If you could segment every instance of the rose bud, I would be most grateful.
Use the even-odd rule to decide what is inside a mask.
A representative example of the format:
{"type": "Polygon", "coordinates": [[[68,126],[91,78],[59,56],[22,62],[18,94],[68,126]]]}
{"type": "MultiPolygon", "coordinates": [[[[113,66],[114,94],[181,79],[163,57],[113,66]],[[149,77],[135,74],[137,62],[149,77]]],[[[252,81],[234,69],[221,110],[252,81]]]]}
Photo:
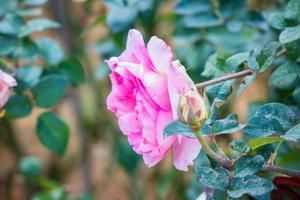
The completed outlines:
{"type": "Polygon", "coordinates": [[[194,128],[199,128],[204,121],[208,118],[208,114],[204,100],[196,90],[192,88],[191,90],[182,95],[181,96],[179,102],[179,107],[178,111],[179,111],[178,115],[180,120],[184,123],[191,125],[194,128]]]}

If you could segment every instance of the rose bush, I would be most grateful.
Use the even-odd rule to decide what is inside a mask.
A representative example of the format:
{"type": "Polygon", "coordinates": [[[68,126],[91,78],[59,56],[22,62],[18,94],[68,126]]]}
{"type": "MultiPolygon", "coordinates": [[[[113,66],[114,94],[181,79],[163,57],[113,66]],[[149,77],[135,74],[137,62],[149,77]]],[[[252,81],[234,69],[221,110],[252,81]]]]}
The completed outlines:
{"type": "MultiPolygon", "coordinates": [[[[163,133],[163,128],[171,121],[178,118],[177,110],[180,96],[192,89],[196,90],[194,83],[187,74],[183,66],[177,61],[173,61],[173,55],[170,47],[162,40],[154,36],[151,38],[146,47],[140,32],[136,30],[130,30],[128,36],[126,50],[118,57],[113,57],[107,61],[112,72],[110,76],[112,84],[112,90],[107,99],[108,108],[117,116],[120,129],[127,138],[136,153],[143,155],[144,162],[150,167],[156,164],[160,161],[167,155],[171,148],[173,149],[174,165],[178,170],[187,170],[200,151],[200,145],[197,139],[187,137],[180,135],[164,138],[163,133]]],[[[199,97],[197,99],[202,99],[198,93],[199,97]]]]}

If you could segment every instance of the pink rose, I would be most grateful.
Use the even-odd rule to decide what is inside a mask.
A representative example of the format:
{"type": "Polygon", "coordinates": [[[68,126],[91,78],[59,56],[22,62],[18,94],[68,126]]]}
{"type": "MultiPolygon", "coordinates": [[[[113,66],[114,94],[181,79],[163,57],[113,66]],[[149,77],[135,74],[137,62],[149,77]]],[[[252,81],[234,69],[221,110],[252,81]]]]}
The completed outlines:
{"type": "Polygon", "coordinates": [[[193,82],[186,73],[184,67],[177,61],[173,61],[173,56],[170,47],[162,40],[155,36],[151,38],[146,47],[140,32],[136,30],[129,30],[126,49],[119,57],[113,57],[107,61],[112,72],[110,76],[112,84],[112,90],[107,99],[108,109],[112,111],[118,118],[118,123],[123,134],[127,136],[130,144],[133,148],[135,152],[143,156],[144,163],[150,167],[155,165],[167,155],[171,148],[173,149],[173,162],[175,167],[180,170],[188,170],[188,166],[193,164],[193,160],[197,157],[201,147],[197,139],[188,138],[181,135],[177,135],[164,138],[163,133],[164,127],[170,122],[178,118],[177,110],[180,96],[195,87],[193,82]]]}
{"type": "Polygon", "coordinates": [[[0,71],[0,108],[1,108],[5,105],[9,98],[10,91],[10,87],[16,86],[17,84],[15,79],[11,76],[9,74],[5,73],[1,70],[0,71]]]}

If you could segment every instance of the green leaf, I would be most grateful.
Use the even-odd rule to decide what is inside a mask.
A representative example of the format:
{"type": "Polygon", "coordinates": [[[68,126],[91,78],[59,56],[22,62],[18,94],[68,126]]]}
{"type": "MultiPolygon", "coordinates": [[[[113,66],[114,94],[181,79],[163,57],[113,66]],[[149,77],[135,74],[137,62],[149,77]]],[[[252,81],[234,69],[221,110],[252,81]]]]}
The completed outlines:
{"type": "Polygon", "coordinates": [[[293,20],[299,20],[300,18],[300,1],[298,0],[290,0],[287,4],[285,8],[284,16],[286,19],[293,20]]]}
{"type": "Polygon", "coordinates": [[[275,134],[283,133],[284,131],[289,129],[295,121],[296,120],[296,116],[293,110],[291,109],[287,106],[283,104],[277,103],[270,103],[264,105],[259,108],[258,109],[254,117],[251,118],[247,124],[243,129],[246,134],[258,137],[264,137],[269,136],[275,134]]]}
{"type": "Polygon", "coordinates": [[[233,80],[228,80],[224,82],[223,82],[210,86],[206,87],[205,90],[209,99],[210,99],[210,102],[217,102],[221,101],[225,102],[227,98],[231,93],[232,92],[232,88],[233,80]]]}
{"type": "Polygon", "coordinates": [[[204,123],[201,128],[201,133],[204,135],[210,135],[214,133],[214,131],[212,127],[212,126],[207,123],[204,123]]]}
{"type": "Polygon", "coordinates": [[[258,62],[260,67],[259,71],[260,73],[266,71],[271,65],[273,61],[276,56],[276,53],[281,46],[282,45],[278,42],[272,42],[269,44],[260,52],[256,58],[257,62],[258,62]]]}
{"type": "Polygon", "coordinates": [[[210,188],[224,190],[226,190],[229,184],[230,173],[226,168],[220,167],[213,169],[206,167],[200,167],[198,168],[197,169],[197,180],[206,186],[210,188]]]}
{"type": "Polygon", "coordinates": [[[218,134],[223,134],[236,132],[242,129],[244,127],[238,123],[238,118],[237,114],[230,114],[230,115],[226,117],[227,118],[221,120],[217,120],[213,123],[212,127],[215,133],[218,134]]]}
{"type": "Polygon", "coordinates": [[[11,118],[19,118],[24,117],[30,114],[32,109],[32,106],[30,100],[27,96],[21,95],[14,95],[9,98],[9,100],[5,106],[6,117],[11,118]]]}
{"type": "Polygon", "coordinates": [[[272,144],[274,143],[283,141],[284,140],[280,137],[263,137],[259,138],[256,138],[250,139],[248,143],[249,143],[251,149],[254,150],[261,147],[265,145],[272,144]]]}
{"type": "Polygon", "coordinates": [[[76,87],[85,82],[85,76],[84,69],[80,62],[76,59],[75,58],[72,58],[65,60],[58,65],[57,67],[60,72],[68,77],[72,85],[76,87]]]}
{"type": "Polygon", "coordinates": [[[13,35],[14,36],[18,34],[22,25],[23,25],[22,19],[20,17],[10,14],[6,14],[2,20],[0,22],[0,33],[9,35],[13,35]]]}
{"type": "Polygon", "coordinates": [[[297,142],[300,138],[300,124],[297,124],[297,125],[293,127],[289,130],[288,130],[284,135],[280,136],[286,140],[297,142]]]}
{"type": "Polygon", "coordinates": [[[180,15],[188,15],[203,12],[207,11],[211,8],[210,3],[202,0],[203,1],[195,0],[182,0],[176,5],[175,10],[175,12],[180,15]]]}
{"type": "Polygon", "coordinates": [[[22,80],[23,81],[30,87],[31,87],[38,83],[39,80],[42,73],[42,68],[37,66],[22,66],[18,69],[17,74],[17,78],[22,80]]]}
{"type": "Polygon", "coordinates": [[[54,105],[60,101],[64,96],[66,92],[68,84],[68,81],[66,77],[62,75],[50,75],[41,79],[32,89],[33,94],[36,101],[36,104],[40,107],[46,108],[54,105]]]}
{"type": "Polygon", "coordinates": [[[269,79],[269,85],[275,88],[280,89],[289,89],[293,88],[298,84],[299,80],[300,69],[299,65],[293,62],[286,62],[275,70],[269,79]]]}
{"type": "Polygon", "coordinates": [[[30,61],[35,59],[37,57],[38,49],[37,45],[29,39],[27,38],[24,39],[18,42],[18,45],[16,49],[14,50],[13,55],[12,54],[13,59],[17,60],[19,59],[30,60],[30,61]]]}
{"type": "Polygon", "coordinates": [[[0,34],[0,56],[6,56],[14,52],[17,47],[17,43],[18,41],[13,37],[9,37],[1,36],[0,34]]]}
{"type": "Polygon", "coordinates": [[[257,111],[255,115],[257,117],[263,117],[276,119],[282,126],[284,129],[285,130],[289,129],[296,120],[296,115],[294,111],[292,109],[285,105],[280,103],[269,103],[260,107],[257,111]]]}
{"type": "Polygon", "coordinates": [[[279,41],[284,44],[292,42],[296,40],[300,39],[300,25],[297,25],[299,26],[291,27],[287,28],[282,31],[279,36],[279,41]]]}
{"type": "Polygon", "coordinates": [[[276,13],[271,13],[268,17],[268,19],[267,19],[271,26],[276,29],[280,30],[285,28],[286,24],[284,16],[284,14],[279,12],[274,12],[276,13]]]}
{"type": "Polygon", "coordinates": [[[190,28],[200,28],[213,27],[220,26],[222,23],[222,21],[217,17],[213,15],[205,14],[200,13],[200,14],[189,15],[184,18],[183,22],[185,26],[185,27],[190,28]]]}
{"type": "Polygon", "coordinates": [[[281,44],[278,42],[272,42],[266,46],[260,51],[251,51],[249,55],[248,62],[248,67],[254,71],[256,71],[260,73],[266,71],[271,65],[276,55],[277,50],[281,47],[281,44]]]}
{"type": "Polygon", "coordinates": [[[0,1],[0,16],[2,16],[8,13],[10,13],[15,10],[15,9],[17,6],[17,2],[15,1],[0,1]]]}
{"type": "Polygon", "coordinates": [[[47,3],[48,0],[23,0],[23,3],[27,5],[33,6],[40,5],[47,3]]]}
{"type": "Polygon", "coordinates": [[[34,32],[42,31],[48,29],[58,28],[61,26],[56,22],[48,19],[40,18],[36,18],[38,19],[33,19],[29,21],[23,26],[22,26],[20,31],[18,35],[20,37],[24,37],[29,35],[34,32]]]}
{"type": "Polygon", "coordinates": [[[250,149],[248,142],[245,138],[244,138],[237,140],[233,140],[230,144],[231,148],[236,151],[242,153],[247,153],[251,150],[250,149]]]}
{"type": "Polygon", "coordinates": [[[250,50],[249,56],[247,62],[249,70],[250,69],[254,71],[254,72],[258,71],[260,67],[258,62],[256,58],[259,55],[260,51],[256,50],[252,50],[251,52],[250,50]]]}
{"type": "Polygon", "coordinates": [[[276,119],[272,118],[268,118],[263,116],[258,116],[260,117],[255,117],[251,118],[243,129],[245,133],[251,136],[258,137],[265,137],[283,132],[283,129],[281,125],[276,119]]]}
{"type": "Polygon", "coordinates": [[[249,52],[242,52],[244,53],[239,53],[232,56],[231,56],[225,60],[225,64],[227,69],[230,69],[231,72],[235,72],[237,68],[241,65],[246,62],[249,56],[249,52]]]}
{"type": "Polygon", "coordinates": [[[234,162],[234,176],[237,177],[241,177],[241,178],[245,177],[249,175],[252,175],[258,172],[262,167],[264,163],[264,159],[262,156],[258,155],[256,156],[243,156],[234,162]]]}
{"type": "Polygon", "coordinates": [[[37,135],[41,143],[51,151],[52,151],[60,155],[62,155],[65,153],[66,149],[69,139],[69,129],[67,125],[59,118],[53,113],[51,112],[45,112],[38,117],[36,131],[37,131],[37,135]]]}
{"type": "Polygon", "coordinates": [[[164,137],[167,137],[173,135],[183,135],[190,138],[194,138],[196,137],[193,132],[189,125],[183,123],[178,120],[175,120],[166,125],[164,129],[164,137]]]}
{"type": "Polygon", "coordinates": [[[265,194],[269,192],[273,189],[273,185],[272,182],[266,179],[259,177],[255,175],[251,175],[243,178],[233,178],[233,179],[230,184],[230,189],[229,187],[228,194],[233,198],[239,198],[246,194],[256,197],[256,196],[260,196],[265,194]]]}
{"type": "Polygon", "coordinates": [[[21,173],[27,177],[36,177],[40,175],[41,174],[41,170],[42,166],[41,162],[38,158],[31,156],[27,156],[22,158],[19,165],[19,170],[20,168],[21,173]]]}
{"type": "Polygon", "coordinates": [[[39,51],[41,55],[48,64],[52,65],[57,64],[63,60],[64,58],[64,51],[60,45],[55,41],[52,39],[45,37],[41,37],[43,38],[39,38],[35,41],[39,49],[39,51]]]}

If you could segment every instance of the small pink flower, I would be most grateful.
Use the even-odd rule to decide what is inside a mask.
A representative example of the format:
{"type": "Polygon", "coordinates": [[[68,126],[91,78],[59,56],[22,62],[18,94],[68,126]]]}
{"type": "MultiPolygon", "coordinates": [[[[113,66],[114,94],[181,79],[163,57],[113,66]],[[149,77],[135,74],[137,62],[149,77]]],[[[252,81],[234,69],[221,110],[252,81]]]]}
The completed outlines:
{"type": "Polygon", "coordinates": [[[0,108],[3,108],[7,101],[8,101],[10,92],[10,87],[13,87],[17,85],[16,81],[13,77],[6,73],[4,73],[1,69],[0,71],[0,108]]]}
{"type": "Polygon", "coordinates": [[[110,76],[112,84],[112,90],[107,99],[108,109],[112,111],[118,118],[118,123],[123,134],[127,136],[130,144],[133,148],[135,152],[143,156],[144,163],[150,167],[153,166],[163,159],[172,148],[173,152],[173,162],[175,167],[180,170],[188,170],[188,166],[193,164],[193,160],[197,157],[201,147],[197,139],[193,139],[177,135],[164,138],[163,133],[164,127],[170,122],[178,118],[177,110],[180,96],[195,87],[193,82],[186,73],[184,67],[177,61],[173,61],[173,56],[170,47],[162,40],[157,37],[151,37],[146,47],[141,34],[138,30],[130,30],[128,36],[126,50],[118,57],[113,57],[107,61],[112,72],[110,76]]]}

